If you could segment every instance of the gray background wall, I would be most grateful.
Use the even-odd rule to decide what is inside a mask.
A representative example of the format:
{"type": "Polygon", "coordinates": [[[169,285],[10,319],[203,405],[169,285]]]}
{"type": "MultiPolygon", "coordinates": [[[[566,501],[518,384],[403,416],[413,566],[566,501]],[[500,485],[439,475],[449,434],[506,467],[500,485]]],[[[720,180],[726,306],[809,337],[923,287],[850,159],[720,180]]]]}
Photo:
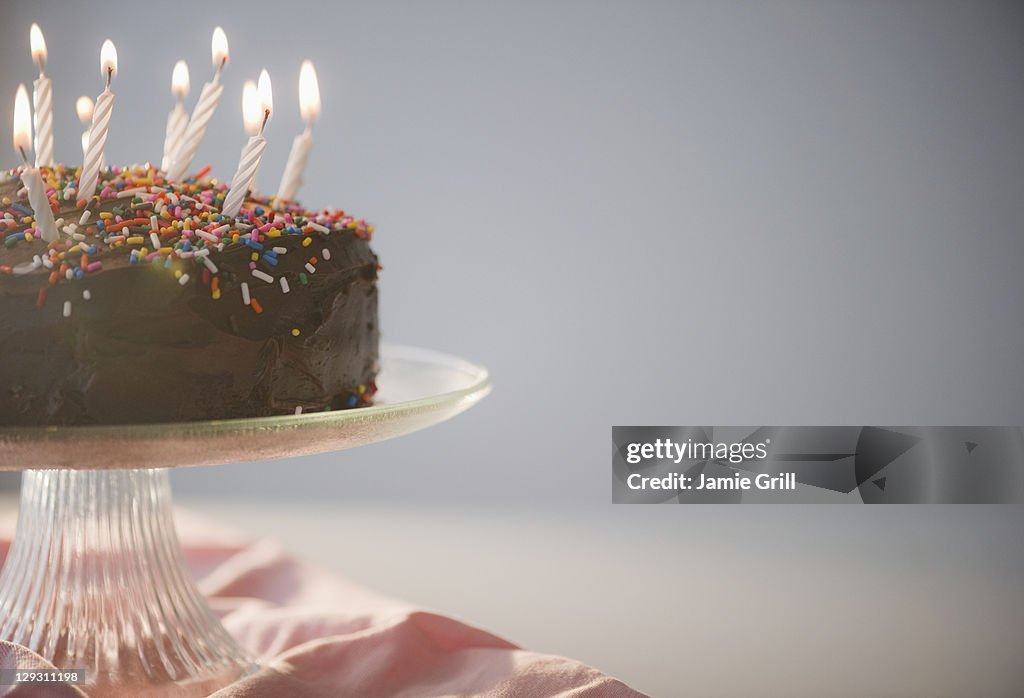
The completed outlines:
{"type": "Polygon", "coordinates": [[[376,222],[382,262],[382,324],[387,338],[462,354],[493,369],[496,391],[481,407],[445,426],[360,451],[280,463],[220,467],[179,474],[178,491],[271,492],[279,495],[600,501],[608,499],[608,426],[617,423],[1023,423],[1024,141],[1024,11],[1014,3],[321,3],[134,3],[6,3],[0,27],[1,91],[6,134],[16,83],[33,79],[27,26],[38,20],[48,40],[55,95],[58,158],[80,161],[74,98],[101,90],[97,51],[105,36],[115,39],[121,64],[108,154],[111,161],[159,160],[173,62],[183,56],[191,66],[194,99],[210,72],[209,33],[220,22],[232,44],[225,94],[198,158],[229,178],[242,143],[240,85],[266,66],[274,79],[276,107],[260,182],[274,187],[300,121],[296,97],[299,62],[308,56],[318,66],[324,105],[303,198],[315,206],[341,206],[376,222]]]}

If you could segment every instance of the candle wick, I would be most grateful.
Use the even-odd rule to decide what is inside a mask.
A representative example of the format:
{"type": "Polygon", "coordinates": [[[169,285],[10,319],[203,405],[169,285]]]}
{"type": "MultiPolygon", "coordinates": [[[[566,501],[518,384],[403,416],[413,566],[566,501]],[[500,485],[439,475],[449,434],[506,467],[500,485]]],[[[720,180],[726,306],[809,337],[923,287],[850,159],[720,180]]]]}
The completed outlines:
{"type": "Polygon", "coordinates": [[[111,84],[112,79],[113,67],[108,67],[107,70],[106,88],[108,92],[109,91],[111,84]]]}
{"type": "Polygon", "coordinates": [[[225,56],[217,67],[213,79],[214,84],[219,82],[219,81],[222,70],[226,64],[227,60],[225,56]]]}
{"type": "Polygon", "coordinates": [[[263,132],[269,118],[270,114],[270,109],[265,109],[265,112],[263,120],[259,130],[259,134],[262,135],[263,132]]]}
{"type": "Polygon", "coordinates": [[[25,167],[28,168],[29,166],[28,160],[25,151],[24,146],[19,145],[18,148],[22,157],[25,167]]]}

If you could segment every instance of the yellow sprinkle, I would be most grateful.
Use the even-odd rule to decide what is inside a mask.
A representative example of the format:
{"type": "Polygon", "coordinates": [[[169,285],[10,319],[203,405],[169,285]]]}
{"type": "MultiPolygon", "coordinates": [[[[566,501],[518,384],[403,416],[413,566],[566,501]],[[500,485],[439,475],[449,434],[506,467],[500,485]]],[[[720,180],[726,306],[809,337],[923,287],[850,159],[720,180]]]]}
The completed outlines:
{"type": "Polygon", "coordinates": [[[361,395],[361,394],[365,393],[366,388],[364,384],[360,384],[357,389],[357,393],[361,395]]]}
{"type": "Polygon", "coordinates": [[[183,273],[182,270],[179,269],[174,271],[175,278],[176,278],[180,279],[183,273]]]}
{"type": "Polygon", "coordinates": [[[367,227],[367,231],[371,234],[375,232],[375,225],[370,223],[367,227]]]}
{"type": "Polygon", "coordinates": [[[21,223],[32,223],[34,219],[33,218],[32,216],[26,216],[21,219],[21,223]]]}
{"type": "Polygon", "coordinates": [[[216,300],[220,299],[221,295],[221,293],[220,289],[216,289],[212,291],[211,295],[212,299],[216,300]]]}
{"type": "Polygon", "coordinates": [[[254,261],[258,261],[259,259],[259,254],[255,252],[251,253],[251,260],[254,261]]]}
{"type": "Polygon", "coordinates": [[[111,219],[113,218],[113,214],[109,212],[101,212],[99,215],[100,219],[107,220],[111,219]]]}
{"type": "Polygon", "coordinates": [[[280,237],[282,233],[279,229],[273,227],[267,232],[267,236],[273,238],[280,237]]]}
{"type": "Polygon", "coordinates": [[[5,207],[6,206],[10,205],[11,201],[10,197],[6,196],[5,195],[2,199],[2,203],[5,207]]]}
{"type": "Polygon", "coordinates": [[[32,233],[27,233],[26,231],[24,240],[30,242],[34,239],[34,235],[33,237],[32,233]]]}
{"type": "Polygon", "coordinates": [[[298,328],[294,328],[291,330],[291,334],[296,337],[300,335],[300,331],[298,328]]]}
{"type": "Polygon", "coordinates": [[[232,234],[231,238],[233,243],[237,243],[239,240],[239,234],[236,232],[232,234]]]}
{"type": "Polygon", "coordinates": [[[303,247],[308,247],[312,242],[312,238],[310,237],[305,237],[302,243],[303,247]]]}
{"type": "Polygon", "coordinates": [[[148,254],[148,249],[144,246],[140,248],[139,248],[138,252],[140,256],[144,256],[148,254]]]}
{"type": "Polygon", "coordinates": [[[142,236],[131,236],[126,239],[127,244],[141,244],[145,242],[145,238],[142,236]]]}

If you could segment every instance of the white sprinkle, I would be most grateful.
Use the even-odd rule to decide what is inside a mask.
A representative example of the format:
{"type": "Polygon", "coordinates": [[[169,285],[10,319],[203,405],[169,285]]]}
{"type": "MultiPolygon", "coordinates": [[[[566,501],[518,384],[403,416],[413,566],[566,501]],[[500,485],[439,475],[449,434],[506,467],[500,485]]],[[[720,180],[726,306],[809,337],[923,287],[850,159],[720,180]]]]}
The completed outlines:
{"type": "Polygon", "coordinates": [[[274,282],[274,278],[270,275],[258,269],[255,269],[251,271],[253,276],[271,284],[274,282]]]}
{"type": "Polygon", "coordinates": [[[283,275],[279,280],[282,291],[282,293],[286,294],[290,292],[289,284],[286,278],[283,275]]]}
{"type": "Polygon", "coordinates": [[[74,278],[74,270],[70,268],[66,270],[65,276],[67,280],[70,280],[74,278]]]}
{"type": "Polygon", "coordinates": [[[48,258],[50,257],[42,257],[42,265],[48,269],[52,269],[53,267],[53,262],[48,258]]]}
{"type": "Polygon", "coordinates": [[[273,246],[272,251],[278,254],[285,254],[288,252],[287,248],[281,247],[274,247],[273,246]]]}
{"type": "Polygon", "coordinates": [[[250,295],[248,284],[245,282],[241,282],[241,292],[244,305],[250,305],[251,300],[250,295]]]}
{"type": "Polygon", "coordinates": [[[322,256],[324,260],[330,260],[331,256],[330,250],[326,248],[323,248],[321,252],[321,256],[322,256]]]}
{"type": "Polygon", "coordinates": [[[185,273],[179,278],[178,283],[183,286],[186,285],[189,280],[189,274],[185,273]]]}
{"type": "Polygon", "coordinates": [[[306,262],[305,267],[310,274],[314,274],[316,270],[316,269],[311,263],[307,263],[306,262]]]}
{"type": "Polygon", "coordinates": [[[116,198],[128,198],[133,196],[138,193],[145,192],[145,187],[135,187],[137,188],[126,189],[121,191],[117,193],[116,198]]]}
{"type": "Polygon", "coordinates": [[[160,241],[159,237],[156,232],[151,232],[150,236],[151,242],[155,250],[160,248],[160,241]]]}
{"type": "Polygon", "coordinates": [[[302,413],[302,406],[300,405],[301,406],[296,406],[294,413],[296,415],[301,415],[302,413]]]}
{"type": "Polygon", "coordinates": [[[91,291],[89,290],[84,290],[82,294],[84,300],[89,301],[87,300],[91,300],[91,291]]]}
{"type": "Polygon", "coordinates": [[[196,233],[197,235],[208,242],[215,244],[219,242],[219,238],[212,234],[208,232],[201,230],[197,230],[196,233]]]}
{"type": "Polygon", "coordinates": [[[67,318],[71,316],[72,305],[70,301],[65,301],[63,305],[63,317],[67,318]]]}
{"type": "Polygon", "coordinates": [[[210,248],[205,248],[198,250],[194,251],[194,257],[205,257],[209,256],[210,252],[210,248]]]}
{"type": "Polygon", "coordinates": [[[326,227],[317,223],[311,221],[306,224],[314,230],[320,232],[324,234],[327,234],[331,231],[326,227]]]}
{"type": "Polygon", "coordinates": [[[162,214],[166,209],[166,205],[164,201],[161,201],[154,209],[155,213],[158,215],[162,214]]]}
{"type": "Polygon", "coordinates": [[[218,269],[214,262],[209,259],[207,255],[203,255],[200,257],[203,263],[210,272],[214,274],[218,273],[218,269]]]}
{"type": "Polygon", "coordinates": [[[91,212],[89,209],[85,209],[82,214],[79,220],[79,225],[86,225],[89,220],[91,216],[91,212]]]}
{"type": "Polygon", "coordinates": [[[224,224],[210,231],[210,235],[218,236],[225,232],[230,228],[230,224],[224,224]]]}
{"type": "Polygon", "coordinates": [[[16,275],[23,275],[32,272],[40,266],[41,262],[37,256],[32,262],[25,262],[15,265],[11,271],[16,275]]]}
{"type": "Polygon", "coordinates": [[[191,258],[195,256],[195,251],[189,251],[175,250],[174,253],[181,259],[187,259],[191,258]]]}
{"type": "Polygon", "coordinates": [[[55,222],[56,227],[61,228],[65,223],[65,222],[64,218],[58,218],[55,222]]]}
{"type": "Polygon", "coordinates": [[[171,204],[177,206],[179,203],[179,198],[177,194],[172,191],[168,196],[169,201],[170,200],[171,204]]]}
{"type": "Polygon", "coordinates": [[[75,232],[75,233],[71,234],[72,239],[76,240],[77,241],[82,241],[86,240],[86,236],[84,234],[75,232]]]}
{"type": "Polygon", "coordinates": [[[153,231],[159,231],[159,226],[158,219],[156,215],[150,215],[150,224],[153,231]]]}

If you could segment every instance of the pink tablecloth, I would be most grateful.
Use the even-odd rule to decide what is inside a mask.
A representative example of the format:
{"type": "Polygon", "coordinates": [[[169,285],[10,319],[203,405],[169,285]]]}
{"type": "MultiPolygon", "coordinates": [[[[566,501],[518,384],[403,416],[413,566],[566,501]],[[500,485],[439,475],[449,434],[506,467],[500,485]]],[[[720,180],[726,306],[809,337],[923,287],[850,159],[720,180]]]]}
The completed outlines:
{"type": "MultiPolygon", "coordinates": [[[[526,651],[501,638],[448,617],[393,600],[331,576],[309,564],[294,559],[271,540],[251,542],[188,515],[178,515],[178,525],[187,560],[211,606],[220,615],[229,631],[258,658],[263,670],[213,694],[217,698],[334,698],[338,696],[467,696],[522,697],[543,696],[631,697],[641,695],[618,681],[572,659],[526,651]]],[[[22,646],[0,642],[0,667],[47,667],[42,659],[22,646]]],[[[12,525],[0,526],[0,554],[6,557],[12,525]]],[[[72,688],[63,695],[82,696],[72,688]]]]}

